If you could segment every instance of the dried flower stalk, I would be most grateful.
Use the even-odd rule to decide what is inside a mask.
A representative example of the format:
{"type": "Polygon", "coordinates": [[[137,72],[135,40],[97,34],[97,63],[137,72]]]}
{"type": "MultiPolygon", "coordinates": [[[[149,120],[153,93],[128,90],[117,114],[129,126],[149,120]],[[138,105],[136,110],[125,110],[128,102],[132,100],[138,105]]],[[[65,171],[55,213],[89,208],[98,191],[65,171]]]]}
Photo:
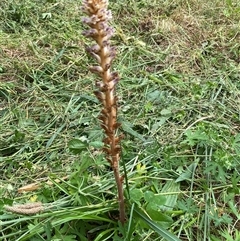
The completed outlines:
{"type": "Polygon", "coordinates": [[[30,215],[38,213],[44,210],[44,208],[41,202],[34,202],[36,203],[31,203],[15,205],[11,206],[5,205],[4,207],[7,211],[15,213],[22,214],[30,215]]]}
{"type": "Polygon", "coordinates": [[[95,95],[102,104],[103,107],[99,118],[101,122],[101,126],[105,133],[105,137],[103,141],[105,145],[103,150],[106,154],[106,158],[113,170],[117,186],[120,217],[121,224],[125,222],[125,210],[124,206],[123,183],[124,177],[120,175],[119,166],[121,148],[120,147],[120,141],[123,136],[117,136],[117,130],[120,125],[117,121],[117,98],[114,91],[119,80],[119,76],[117,72],[112,72],[110,68],[116,55],[116,48],[110,45],[110,39],[114,32],[112,27],[108,26],[108,21],[112,18],[111,11],[107,10],[108,0],[83,0],[83,5],[82,9],[84,13],[88,15],[88,17],[84,17],[82,21],[90,27],[89,29],[83,32],[84,36],[91,38],[97,42],[94,46],[86,47],[86,51],[99,63],[95,66],[90,66],[90,71],[97,74],[100,78],[96,82],[97,91],[95,91],[95,95]]]}

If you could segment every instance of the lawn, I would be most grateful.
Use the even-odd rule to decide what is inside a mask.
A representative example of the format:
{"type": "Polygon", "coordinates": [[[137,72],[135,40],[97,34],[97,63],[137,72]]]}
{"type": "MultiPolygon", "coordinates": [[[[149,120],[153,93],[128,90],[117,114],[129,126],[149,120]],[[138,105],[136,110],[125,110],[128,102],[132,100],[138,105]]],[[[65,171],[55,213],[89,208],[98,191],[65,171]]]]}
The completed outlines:
{"type": "Polygon", "coordinates": [[[110,42],[117,47],[117,54],[112,67],[122,77],[117,85],[119,133],[125,134],[121,144],[121,172],[125,174],[124,187],[126,213],[127,217],[124,226],[119,222],[116,186],[112,170],[102,150],[103,135],[98,117],[102,107],[94,94],[96,76],[89,71],[89,66],[96,62],[85,52],[85,46],[93,43],[81,34],[87,28],[82,22],[81,0],[1,0],[0,6],[0,240],[7,241],[61,241],[101,241],[105,240],[146,241],[174,240],[191,241],[240,241],[240,49],[240,2],[236,0],[191,0],[187,1],[177,0],[110,0],[109,5],[114,19],[109,23],[116,31],[110,42]],[[13,210],[11,206],[27,203],[36,204],[37,213],[28,214],[23,206],[18,206],[21,210],[13,210]]]}

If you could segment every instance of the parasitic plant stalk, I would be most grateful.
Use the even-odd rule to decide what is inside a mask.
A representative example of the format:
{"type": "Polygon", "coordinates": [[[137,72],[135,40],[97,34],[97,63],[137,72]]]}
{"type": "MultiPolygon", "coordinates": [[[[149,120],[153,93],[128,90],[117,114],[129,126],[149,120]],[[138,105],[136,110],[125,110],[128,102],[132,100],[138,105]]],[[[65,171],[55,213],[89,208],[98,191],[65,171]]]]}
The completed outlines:
{"type": "Polygon", "coordinates": [[[119,169],[120,155],[121,150],[120,145],[121,135],[117,135],[117,131],[120,125],[117,121],[117,98],[115,94],[115,89],[120,77],[117,72],[112,72],[111,69],[112,62],[116,55],[116,48],[110,45],[110,39],[113,34],[113,28],[108,25],[108,21],[112,18],[111,11],[107,10],[108,0],[83,0],[83,5],[82,10],[88,16],[83,18],[83,23],[87,24],[90,28],[82,33],[85,36],[91,38],[97,43],[90,47],[86,47],[86,51],[95,58],[98,63],[96,66],[90,66],[90,71],[97,74],[99,78],[96,82],[97,91],[94,92],[99,101],[102,103],[102,110],[99,117],[101,122],[101,126],[105,134],[105,138],[103,139],[104,145],[103,151],[105,152],[107,161],[109,162],[113,170],[118,192],[120,222],[123,224],[125,221],[125,213],[123,189],[124,176],[121,176],[119,169]]]}

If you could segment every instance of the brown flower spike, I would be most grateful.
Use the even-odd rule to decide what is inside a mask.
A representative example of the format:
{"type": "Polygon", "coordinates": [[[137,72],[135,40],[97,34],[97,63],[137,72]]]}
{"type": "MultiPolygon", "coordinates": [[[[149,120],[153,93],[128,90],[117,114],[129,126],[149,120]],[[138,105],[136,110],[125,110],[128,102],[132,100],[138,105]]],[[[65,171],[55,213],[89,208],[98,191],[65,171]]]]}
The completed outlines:
{"type": "Polygon", "coordinates": [[[41,202],[36,202],[34,203],[29,203],[16,205],[12,206],[7,206],[9,205],[4,206],[7,211],[15,213],[22,214],[30,215],[38,213],[44,210],[44,208],[41,202]]]}
{"type": "Polygon", "coordinates": [[[85,36],[91,38],[97,43],[90,47],[86,47],[86,51],[97,61],[98,65],[89,67],[90,71],[97,74],[100,78],[96,82],[97,91],[95,91],[95,95],[102,104],[103,107],[99,118],[101,122],[101,126],[105,133],[105,137],[103,141],[105,145],[103,149],[106,154],[106,158],[110,164],[113,170],[118,191],[120,219],[121,223],[125,223],[125,214],[123,190],[123,181],[124,177],[120,175],[119,169],[120,153],[121,149],[119,144],[122,136],[117,136],[117,130],[120,125],[117,121],[117,98],[115,95],[115,89],[120,77],[117,72],[112,72],[110,68],[116,55],[116,48],[110,45],[110,39],[114,32],[113,28],[108,25],[108,21],[112,18],[111,10],[107,10],[108,0],[83,0],[83,4],[82,11],[88,16],[83,18],[83,23],[87,24],[90,28],[82,33],[85,36]]]}

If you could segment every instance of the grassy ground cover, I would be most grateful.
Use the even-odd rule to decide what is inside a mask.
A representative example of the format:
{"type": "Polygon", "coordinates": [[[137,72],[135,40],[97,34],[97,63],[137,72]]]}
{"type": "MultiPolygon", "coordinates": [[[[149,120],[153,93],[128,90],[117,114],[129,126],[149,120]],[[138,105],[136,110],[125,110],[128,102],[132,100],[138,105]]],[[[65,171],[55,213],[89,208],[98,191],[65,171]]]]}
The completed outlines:
{"type": "Polygon", "coordinates": [[[0,5],[0,197],[0,240],[64,240],[68,241],[75,240],[135,240],[163,240],[154,229],[150,229],[133,211],[137,207],[159,225],[169,230],[181,240],[196,241],[240,240],[240,184],[240,12],[240,3],[236,0],[189,1],[135,0],[109,1],[114,18],[112,22],[116,32],[111,42],[118,47],[118,55],[113,66],[122,76],[118,86],[119,104],[119,118],[122,123],[121,130],[125,136],[122,142],[122,157],[126,167],[130,196],[126,193],[126,203],[128,218],[125,228],[117,223],[117,213],[116,190],[113,176],[101,150],[102,133],[97,117],[101,107],[93,93],[95,77],[88,70],[88,65],[94,62],[85,52],[84,46],[88,41],[81,34],[84,27],[81,22],[81,1],[61,0],[1,0],[0,5]],[[30,216],[11,213],[5,210],[4,205],[41,201],[46,211],[30,216]],[[39,186],[36,190],[22,192],[20,188],[33,183],[39,186]]]}

